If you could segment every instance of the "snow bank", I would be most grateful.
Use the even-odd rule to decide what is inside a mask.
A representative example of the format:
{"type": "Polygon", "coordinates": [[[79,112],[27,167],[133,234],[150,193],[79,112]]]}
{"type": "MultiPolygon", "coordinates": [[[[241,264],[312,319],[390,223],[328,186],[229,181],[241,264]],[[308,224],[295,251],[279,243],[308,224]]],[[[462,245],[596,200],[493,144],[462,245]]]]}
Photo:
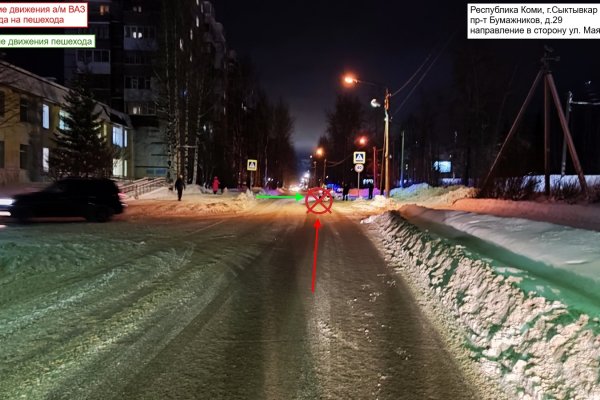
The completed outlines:
{"type": "Polygon", "coordinates": [[[391,197],[398,198],[414,196],[420,192],[431,189],[431,187],[426,183],[422,183],[418,184],[414,184],[406,188],[395,188],[390,191],[391,197]]]}
{"type": "Polygon", "coordinates": [[[398,188],[391,190],[391,197],[405,203],[409,202],[417,204],[432,203],[452,204],[459,199],[474,197],[476,194],[476,189],[462,186],[432,187],[425,183],[416,184],[404,189],[398,188]]]}
{"type": "Polygon", "coordinates": [[[550,274],[555,275],[559,272],[567,272],[571,281],[574,276],[580,276],[580,287],[589,282],[592,287],[590,293],[600,293],[600,249],[598,245],[600,241],[600,232],[591,232],[587,230],[576,229],[544,222],[535,221],[519,218],[503,218],[495,216],[456,211],[444,211],[427,209],[422,207],[411,205],[402,208],[401,214],[409,219],[414,218],[431,223],[448,226],[527,258],[547,265],[550,274]]]}
{"type": "MultiPolygon", "coordinates": [[[[555,174],[549,176],[550,180],[550,186],[555,189],[561,185],[570,185],[574,184],[579,185],[579,179],[577,175],[565,175],[563,176],[555,174]]],[[[534,175],[530,177],[537,180],[536,191],[542,193],[544,192],[545,188],[545,175],[534,175]]],[[[585,175],[585,179],[588,186],[596,185],[600,183],[600,175],[585,175]]]]}
{"type": "Polygon", "coordinates": [[[241,193],[225,190],[223,194],[205,193],[205,189],[197,185],[189,185],[183,193],[182,200],[177,202],[177,194],[167,188],[161,188],[146,194],[140,196],[139,199],[128,199],[126,213],[128,217],[144,216],[165,217],[163,216],[175,217],[179,216],[184,217],[213,214],[238,213],[247,210],[256,205],[255,196],[250,192],[241,193]]]}
{"type": "Polygon", "coordinates": [[[453,242],[421,231],[407,222],[396,211],[368,219],[380,232],[391,263],[415,286],[426,292],[433,303],[450,313],[458,325],[464,330],[466,346],[485,374],[498,380],[509,393],[509,397],[521,399],[600,399],[600,388],[597,381],[600,371],[600,326],[597,319],[573,309],[559,301],[551,301],[531,291],[524,291],[514,276],[504,276],[487,261],[479,258],[453,242]]]}
{"type": "Polygon", "coordinates": [[[391,199],[387,199],[383,196],[377,194],[371,201],[365,198],[357,199],[350,202],[351,208],[355,210],[367,211],[395,209],[399,207],[396,202],[391,199]]]}
{"type": "Polygon", "coordinates": [[[459,186],[443,187],[433,188],[426,184],[420,184],[418,185],[413,185],[408,188],[391,190],[392,198],[386,198],[380,195],[376,195],[373,200],[359,199],[352,201],[350,206],[353,211],[374,211],[379,212],[387,210],[395,210],[406,204],[414,204],[423,205],[431,207],[449,207],[458,200],[476,196],[476,189],[459,186]]]}
{"type": "Polygon", "coordinates": [[[558,224],[580,228],[600,231],[600,204],[571,204],[544,202],[528,201],[519,201],[492,199],[484,199],[464,198],[449,204],[434,204],[429,207],[458,210],[507,217],[518,217],[541,221],[546,221],[558,224]]]}

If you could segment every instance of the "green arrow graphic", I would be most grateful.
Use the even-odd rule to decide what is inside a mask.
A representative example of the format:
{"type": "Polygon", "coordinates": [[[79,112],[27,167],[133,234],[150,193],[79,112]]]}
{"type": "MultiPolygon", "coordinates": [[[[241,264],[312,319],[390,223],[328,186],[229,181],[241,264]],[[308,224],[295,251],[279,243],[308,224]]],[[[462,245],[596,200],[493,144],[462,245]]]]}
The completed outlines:
{"type": "Polygon", "coordinates": [[[281,199],[294,199],[298,201],[304,198],[303,194],[297,193],[294,195],[269,195],[257,194],[256,198],[259,199],[266,199],[270,198],[281,199]]]}

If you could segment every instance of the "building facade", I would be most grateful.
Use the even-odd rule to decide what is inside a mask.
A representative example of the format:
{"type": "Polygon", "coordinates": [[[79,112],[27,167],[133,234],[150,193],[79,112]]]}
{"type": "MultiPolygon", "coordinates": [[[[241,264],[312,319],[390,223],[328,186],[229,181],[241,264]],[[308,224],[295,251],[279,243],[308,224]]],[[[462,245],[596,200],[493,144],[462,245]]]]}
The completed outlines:
{"type": "MultiPolygon", "coordinates": [[[[136,178],[147,176],[156,177],[167,176],[169,168],[176,157],[168,143],[165,118],[161,118],[160,101],[161,88],[159,82],[162,51],[160,44],[176,52],[185,39],[180,37],[178,43],[165,43],[163,32],[161,8],[166,2],[158,0],[89,0],[88,28],[75,30],[77,33],[96,34],[96,49],[65,49],[64,54],[64,76],[67,83],[77,74],[86,74],[92,77],[92,89],[97,99],[130,116],[136,134],[134,138],[133,173],[136,178]]],[[[183,0],[192,13],[181,18],[192,18],[194,28],[203,31],[204,35],[197,35],[194,39],[203,45],[213,58],[215,71],[222,70],[226,64],[227,51],[222,25],[216,21],[212,4],[208,1],[192,0],[183,0]]],[[[215,90],[224,93],[224,83],[215,90]]],[[[207,122],[201,127],[208,130],[211,125],[207,122]]],[[[193,38],[193,29],[188,34],[193,38]]]]}
{"type": "MultiPolygon", "coordinates": [[[[55,146],[53,139],[55,133],[62,123],[63,106],[69,89],[63,86],[8,63],[0,61],[0,185],[43,181],[48,180],[49,156],[55,146]]],[[[105,104],[98,102],[95,110],[100,113],[103,134],[110,143],[123,149],[121,158],[114,160],[113,175],[118,178],[131,178],[133,174],[133,133],[131,121],[128,115],[113,109],[105,104]]]]}

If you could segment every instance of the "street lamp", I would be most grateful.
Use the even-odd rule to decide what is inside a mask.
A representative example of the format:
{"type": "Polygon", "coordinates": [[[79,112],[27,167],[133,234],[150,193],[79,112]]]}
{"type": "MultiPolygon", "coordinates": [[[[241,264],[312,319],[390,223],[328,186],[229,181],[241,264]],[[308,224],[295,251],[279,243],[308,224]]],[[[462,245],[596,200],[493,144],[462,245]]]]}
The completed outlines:
{"type": "MultiPolygon", "coordinates": [[[[326,175],[326,166],[327,160],[328,159],[324,158],[323,163],[323,174],[322,183],[325,183],[326,175]]],[[[325,152],[323,148],[322,147],[318,147],[320,148],[317,148],[316,153],[319,157],[324,156],[325,152]]],[[[315,169],[316,167],[316,161],[315,163],[315,169]]],[[[316,173],[315,176],[316,178],[316,173]]]]}
{"type": "MultiPolygon", "coordinates": [[[[355,76],[347,74],[344,78],[344,82],[348,85],[353,85],[359,83],[379,87],[385,90],[384,104],[385,116],[384,142],[385,170],[385,197],[389,197],[390,187],[389,162],[389,106],[391,94],[387,86],[378,83],[367,81],[357,79],[355,76]]],[[[380,105],[374,98],[371,102],[372,107],[378,107],[380,105]]]]}
{"type": "Polygon", "coordinates": [[[354,76],[347,74],[344,78],[344,82],[349,85],[351,85],[359,82],[354,76]]]}

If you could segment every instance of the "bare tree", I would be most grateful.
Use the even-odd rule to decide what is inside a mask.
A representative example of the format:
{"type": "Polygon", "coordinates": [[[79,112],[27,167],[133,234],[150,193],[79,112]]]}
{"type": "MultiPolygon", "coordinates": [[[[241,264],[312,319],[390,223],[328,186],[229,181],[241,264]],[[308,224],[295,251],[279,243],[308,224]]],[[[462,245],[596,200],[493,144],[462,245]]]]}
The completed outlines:
{"type": "Polygon", "coordinates": [[[364,110],[362,104],[356,96],[346,94],[337,96],[334,112],[327,112],[327,137],[330,143],[330,158],[340,163],[332,170],[332,174],[335,180],[349,181],[352,162],[351,156],[353,148],[354,141],[359,131],[363,128],[364,120],[364,110]]]}

